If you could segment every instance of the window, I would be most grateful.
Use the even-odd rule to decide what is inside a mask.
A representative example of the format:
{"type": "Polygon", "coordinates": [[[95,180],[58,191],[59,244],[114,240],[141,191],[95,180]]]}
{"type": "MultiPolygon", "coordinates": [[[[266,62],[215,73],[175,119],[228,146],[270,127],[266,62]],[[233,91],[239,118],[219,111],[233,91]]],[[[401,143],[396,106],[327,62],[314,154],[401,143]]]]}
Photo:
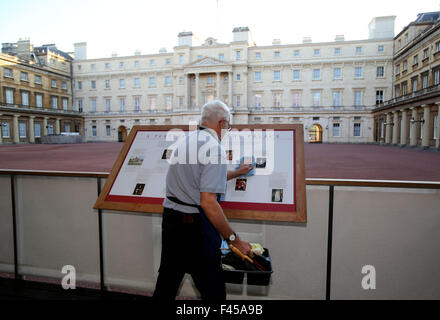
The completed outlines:
{"type": "Polygon", "coordinates": [[[156,105],[156,97],[154,96],[149,96],[149,106],[151,110],[155,110],[157,106],[156,105]]]}
{"type": "Polygon", "coordinates": [[[170,76],[166,76],[165,79],[165,86],[171,86],[171,77],[170,76]]]}
{"type": "Polygon", "coordinates": [[[110,89],[110,80],[105,80],[105,87],[106,89],[110,89]]]}
{"type": "Polygon", "coordinates": [[[137,59],[134,63],[135,68],[139,67],[140,65],[140,63],[137,59]]]}
{"type": "Polygon", "coordinates": [[[274,58],[280,58],[280,52],[279,51],[275,51],[274,54],[274,58]]]}
{"type": "Polygon", "coordinates": [[[434,71],[434,85],[439,85],[440,81],[440,69],[438,69],[434,71]]]}
{"type": "Polygon", "coordinates": [[[53,80],[52,78],[51,83],[52,88],[56,88],[57,86],[56,80],[53,80]]]}
{"type": "Polygon", "coordinates": [[[224,55],[225,54],[221,53],[218,55],[218,59],[221,61],[225,60],[224,59],[224,55]]]}
{"type": "Polygon", "coordinates": [[[110,136],[111,134],[111,126],[110,125],[106,125],[106,136],[110,136]]]}
{"type": "Polygon", "coordinates": [[[340,123],[333,123],[333,137],[340,137],[340,123]]]}
{"type": "Polygon", "coordinates": [[[435,44],[436,53],[439,52],[440,52],[440,41],[435,44]]]}
{"type": "Polygon", "coordinates": [[[22,105],[25,106],[29,106],[29,92],[24,91],[21,93],[22,99],[22,105]]]}
{"type": "Polygon", "coordinates": [[[396,66],[396,75],[399,74],[400,74],[400,64],[396,66]]]}
{"type": "Polygon", "coordinates": [[[413,58],[413,63],[414,65],[418,64],[418,55],[415,55],[413,58]]]}
{"type": "Polygon", "coordinates": [[[83,101],[82,99],[78,99],[78,111],[81,112],[83,111],[83,101]]]}
{"type": "Polygon", "coordinates": [[[341,48],[334,48],[334,55],[341,55],[341,48]]]}
{"type": "Polygon", "coordinates": [[[183,85],[184,83],[184,78],[183,77],[179,77],[179,81],[178,79],[180,85],[183,85]]]}
{"type": "Polygon", "coordinates": [[[320,80],[321,75],[320,74],[320,69],[314,69],[313,72],[313,80],[320,80]]]}
{"type": "Polygon", "coordinates": [[[125,102],[125,98],[120,98],[120,112],[125,112],[126,105],[125,102]]]}
{"type": "Polygon", "coordinates": [[[254,104],[255,108],[259,109],[260,108],[262,107],[262,95],[260,94],[255,94],[254,97],[254,104]]]}
{"type": "Polygon", "coordinates": [[[52,97],[52,108],[54,109],[58,109],[58,98],[56,97],[52,97]]]}
{"type": "Polygon", "coordinates": [[[62,100],[62,104],[63,110],[67,110],[68,108],[68,99],[64,98],[62,100]]]}
{"type": "Polygon", "coordinates": [[[261,72],[255,72],[254,75],[254,81],[257,82],[261,82],[261,72]]]}
{"type": "Polygon", "coordinates": [[[261,59],[261,53],[260,52],[256,52],[255,54],[255,58],[257,59],[261,59]]]}
{"type": "Polygon", "coordinates": [[[24,72],[21,72],[21,80],[24,81],[28,81],[28,73],[24,72]]]}
{"type": "Polygon", "coordinates": [[[362,91],[358,90],[357,90],[355,91],[354,92],[354,106],[358,107],[362,105],[362,91]]]}
{"type": "Polygon", "coordinates": [[[403,82],[405,83],[402,83],[402,95],[406,95],[407,93],[407,82],[403,82]]]}
{"type": "Polygon", "coordinates": [[[106,112],[110,112],[111,108],[111,99],[105,99],[105,110],[106,112]]]}
{"type": "Polygon", "coordinates": [[[53,129],[53,125],[52,124],[48,124],[47,127],[48,127],[47,130],[48,128],[48,133],[49,135],[53,135],[53,131],[54,133],[53,129]]]}
{"type": "Polygon", "coordinates": [[[384,52],[384,45],[378,45],[378,52],[384,52]]]}
{"type": "Polygon", "coordinates": [[[97,128],[95,124],[93,127],[92,125],[92,136],[95,137],[97,136],[97,128]]]}
{"type": "Polygon", "coordinates": [[[91,87],[92,89],[96,89],[96,81],[95,80],[91,80],[91,87]]]}
{"type": "Polygon", "coordinates": [[[398,86],[395,86],[395,97],[399,97],[400,95],[400,85],[396,85],[398,86]]]}
{"type": "Polygon", "coordinates": [[[139,112],[140,110],[140,99],[139,97],[135,97],[134,100],[135,104],[134,102],[135,108],[135,112],[139,112]]]}
{"type": "Polygon", "coordinates": [[[67,85],[66,81],[62,81],[62,88],[63,90],[67,90],[67,85]]]}
{"type": "Polygon", "coordinates": [[[22,122],[20,122],[19,125],[19,137],[22,138],[26,138],[26,123],[22,122]]]}
{"type": "Polygon", "coordinates": [[[184,97],[178,97],[178,103],[179,107],[183,107],[184,103],[184,97]]]}
{"type": "Polygon", "coordinates": [[[134,78],[134,86],[135,88],[139,88],[140,86],[140,79],[138,78],[134,78]]]}
{"type": "Polygon", "coordinates": [[[78,71],[81,71],[82,67],[83,66],[79,65],[77,67],[78,71]]]}
{"type": "Polygon", "coordinates": [[[4,76],[6,77],[13,78],[13,73],[12,69],[8,68],[4,68],[4,76]]]}
{"type": "Polygon", "coordinates": [[[120,88],[123,89],[125,88],[125,79],[120,79],[120,88]]]}
{"type": "Polygon", "coordinates": [[[91,112],[94,113],[96,112],[96,99],[92,99],[90,100],[91,106],[91,112]]]}
{"type": "Polygon", "coordinates": [[[1,123],[2,131],[2,137],[5,138],[10,138],[10,129],[9,122],[3,122],[1,123]]]}
{"type": "Polygon", "coordinates": [[[355,51],[357,55],[358,54],[361,54],[362,52],[362,47],[356,47],[355,51]]]}
{"type": "Polygon", "coordinates": [[[362,75],[363,77],[362,73],[363,69],[362,71],[362,67],[355,67],[355,73],[354,78],[357,79],[362,79],[362,75]]]}
{"type": "Polygon", "coordinates": [[[274,93],[273,94],[273,107],[277,108],[281,107],[282,93],[280,92],[276,92],[274,93]]]}
{"type": "Polygon", "coordinates": [[[295,81],[299,81],[301,78],[301,71],[299,70],[293,70],[293,80],[295,81]]]}
{"type": "Polygon", "coordinates": [[[403,71],[407,71],[407,62],[406,59],[403,63],[403,71]]]}
{"type": "Polygon", "coordinates": [[[438,120],[439,115],[436,115],[434,118],[434,127],[433,138],[435,139],[439,139],[439,135],[438,120]]]}
{"type": "Polygon", "coordinates": [[[312,94],[313,102],[313,106],[315,107],[319,107],[321,103],[320,99],[321,95],[320,92],[313,92],[312,94]]]}
{"type": "Polygon", "coordinates": [[[149,85],[150,87],[154,87],[156,86],[155,77],[150,77],[149,80],[149,85]]]}
{"type": "Polygon", "coordinates": [[[282,80],[280,78],[280,71],[274,71],[273,81],[278,81],[282,80]]]}
{"type": "Polygon", "coordinates": [[[43,107],[43,96],[40,94],[36,94],[36,107],[41,108],[43,107]]]}
{"type": "Polygon", "coordinates": [[[382,66],[378,66],[377,68],[377,72],[376,74],[377,78],[383,78],[384,76],[384,67],[382,66]]]}
{"type": "Polygon", "coordinates": [[[183,55],[179,55],[179,64],[183,64],[183,55]]]}
{"type": "Polygon", "coordinates": [[[320,54],[320,49],[314,49],[314,56],[319,56],[320,54]]]}
{"type": "Polygon", "coordinates": [[[155,66],[155,61],[156,60],[152,59],[150,61],[150,66],[155,66]]]}
{"type": "Polygon", "coordinates": [[[95,70],[95,64],[91,64],[91,70],[95,70]]]}
{"type": "Polygon", "coordinates": [[[50,63],[51,65],[55,65],[56,63],[55,59],[50,59],[50,63]]]}
{"type": "Polygon", "coordinates": [[[240,61],[241,59],[241,51],[236,51],[236,61],[240,61]]]}
{"type": "Polygon", "coordinates": [[[40,123],[34,123],[34,134],[36,138],[40,138],[41,136],[41,127],[40,123]]]}
{"type": "Polygon", "coordinates": [[[293,92],[293,107],[300,107],[301,105],[301,93],[299,92],[293,92]]]}
{"type": "Polygon", "coordinates": [[[9,104],[14,104],[14,91],[11,89],[5,89],[6,95],[6,103],[9,104]]]}
{"type": "Polygon", "coordinates": [[[165,106],[166,110],[171,110],[172,108],[172,96],[168,95],[167,95],[165,99],[165,106]]]}
{"type": "Polygon", "coordinates": [[[380,104],[384,102],[384,91],[382,90],[376,90],[376,105],[380,104]]]}
{"type": "Polygon", "coordinates": [[[82,90],[82,81],[78,81],[78,90],[82,90]]]}
{"type": "Polygon", "coordinates": [[[236,97],[236,107],[240,107],[241,105],[241,97],[242,96],[238,95],[236,97]]]}
{"type": "Polygon", "coordinates": [[[415,92],[417,91],[418,85],[418,79],[416,78],[412,80],[412,91],[415,92]]]}
{"type": "Polygon", "coordinates": [[[105,69],[109,70],[110,68],[110,63],[105,63],[105,69]]]}
{"type": "Polygon", "coordinates": [[[337,80],[342,79],[342,69],[340,68],[334,68],[334,79],[337,80]]]}
{"type": "Polygon", "coordinates": [[[165,64],[168,65],[171,63],[171,62],[170,58],[168,58],[165,60],[165,64]]]}
{"type": "Polygon", "coordinates": [[[242,75],[238,74],[236,76],[236,81],[240,81],[241,80],[241,76],[242,75]]]}
{"type": "Polygon", "coordinates": [[[124,62],[121,62],[120,61],[119,66],[121,69],[124,68],[124,62]]]}
{"type": "Polygon", "coordinates": [[[429,48],[426,48],[423,52],[423,58],[424,60],[429,58],[429,48]]]}
{"type": "Polygon", "coordinates": [[[353,136],[356,137],[361,137],[361,123],[354,123],[354,129],[353,136]]]}
{"type": "Polygon", "coordinates": [[[426,89],[428,85],[428,74],[424,74],[426,75],[422,75],[422,89],[426,89]]]}
{"type": "Polygon", "coordinates": [[[341,91],[333,91],[333,106],[336,107],[340,107],[341,105],[341,91]]]}
{"type": "Polygon", "coordinates": [[[41,76],[37,75],[35,77],[35,83],[37,84],[41,84],[41,76]]]}
{"type": "Polygon", "coordinates": [[[298,57],[300,54],[300,50],[294,50],[294,57],[298,57]]]}

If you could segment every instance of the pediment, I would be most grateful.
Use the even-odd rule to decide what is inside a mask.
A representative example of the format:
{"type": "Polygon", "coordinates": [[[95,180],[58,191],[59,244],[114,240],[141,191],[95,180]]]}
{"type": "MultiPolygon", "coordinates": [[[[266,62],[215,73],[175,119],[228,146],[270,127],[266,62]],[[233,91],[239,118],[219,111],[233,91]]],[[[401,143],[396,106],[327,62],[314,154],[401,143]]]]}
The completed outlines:
{"type": "Polygon", "coordinates": [[[193,62],[190,66],[210,66],[223,65],[225,64],[221,61],[214,58],[208,57],[204,57],[202,58],[197,60],[193,62]]]}

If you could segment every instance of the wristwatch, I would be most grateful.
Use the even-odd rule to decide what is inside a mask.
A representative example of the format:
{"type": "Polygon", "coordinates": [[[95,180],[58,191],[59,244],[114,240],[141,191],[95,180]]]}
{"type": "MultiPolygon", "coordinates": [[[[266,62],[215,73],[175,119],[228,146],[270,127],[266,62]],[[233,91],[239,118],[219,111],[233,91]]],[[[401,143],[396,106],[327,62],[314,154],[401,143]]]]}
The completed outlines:
{"type": "Polygon", "coordinates": [[[235,232],[234,232],[230,235],[229,235],[228,239],[225,240],[228,242],[232,242],[236,240],[237,236],[235,232]]]}

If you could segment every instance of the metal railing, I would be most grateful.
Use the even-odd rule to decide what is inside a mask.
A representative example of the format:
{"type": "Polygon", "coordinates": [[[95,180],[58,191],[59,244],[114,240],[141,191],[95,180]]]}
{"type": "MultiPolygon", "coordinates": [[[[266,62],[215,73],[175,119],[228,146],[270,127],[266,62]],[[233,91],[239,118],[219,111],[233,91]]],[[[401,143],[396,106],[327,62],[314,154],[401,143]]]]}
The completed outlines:
{"type": "Polygon", "coordinates": [[[65,115],[79,115],[82,113],[81,112],[74,110],[56,109],[52,109],[35,106],[25,105],[12,104],[4,103],[0,103],[0,108],[5,111],[28,111],[40,113],[62,114],[65,115]]]}

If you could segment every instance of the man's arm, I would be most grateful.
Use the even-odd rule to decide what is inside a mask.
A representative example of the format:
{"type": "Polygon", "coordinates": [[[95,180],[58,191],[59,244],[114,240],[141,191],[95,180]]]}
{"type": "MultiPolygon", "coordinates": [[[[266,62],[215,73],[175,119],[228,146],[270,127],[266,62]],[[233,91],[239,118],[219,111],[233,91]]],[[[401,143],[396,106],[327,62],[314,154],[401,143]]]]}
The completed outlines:
{"type": "MultiPolygon", "coordinates": [[[[228,239],[229,236],[234,233],[226,218],[222,209],[217,201],[216,194],[207,192],[201,192],[201,206],[205,213],[207,217],[216,229],[222,236],[224,239],[228,239]]],[[[251,256],[253,256],[250,243],[241,239],[237,236],[236,239],[232,243],[235,247],[239,249],[242,253],[251,256]]]]}
{"type": "Polygon", "coordinates": [[[245,174],[249,173],[254,167],[250,164],[241,164],[239,168],[235,170],[227,172],[227,180],[230,180],[245,174]]]}

